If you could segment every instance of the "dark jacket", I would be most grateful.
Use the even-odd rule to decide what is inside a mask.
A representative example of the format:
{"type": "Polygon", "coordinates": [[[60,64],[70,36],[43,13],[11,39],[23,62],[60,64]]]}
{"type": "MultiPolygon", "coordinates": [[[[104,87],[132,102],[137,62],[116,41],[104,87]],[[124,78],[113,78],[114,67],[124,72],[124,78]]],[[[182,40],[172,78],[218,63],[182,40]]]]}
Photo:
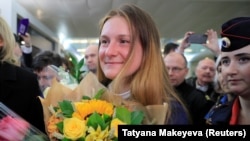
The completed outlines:
{"type": "MultiPolygon", "coordinates": [[[[213,83],[211,83],[208,85],[208,89],[205,93],[205,95],[209,96],[210,99],[215,102],[217,101],[220,94],[216,92],[215,92],[214,88],[213,83]]],[[[193,87],[196,88],[196,83],[197,77],[191,77],[187,79],[186,78],[186,82],[193,87]]]]}
{"type": "Polygon", "coordinates": [[[41,92],[39,86],[36,75],[28,71],[16,66],[3,62],[5,63],[0,63],[0,101],[20,116],[22,117],[34,126],[40,130],[45,133],[45,127],[43,113],[42,105],[38,97],[41,92]]]}
{"type": "Polygon", "coordinates": [[[167,124],[170,125],[187,125],[191,124],[190,121],[189,114],[185,111],[184,107],[178,102],[175,101],[171,102],[171,108],[172,110],[170,118],[167,124]]]}
{"type": "Polygon", "coordinates": [[[22,57],[21,64],[22,67],[26,67],[31,69],[32,67],[33,58],[32,53],[23,53],[22,57]]]}
{"type": "Polygon", "coordinates": [[[214,102],[212,101],[207,100],[204,93],[191,86],[186,83],[186,81],[183,81],[179,86],[175,87],[176,90],[178,94],[179,94],[183,101],[186,105],[189,111],[192,118],[193,124],[205,124],[205,122],[204,117],[214,104],[214,102]]]}

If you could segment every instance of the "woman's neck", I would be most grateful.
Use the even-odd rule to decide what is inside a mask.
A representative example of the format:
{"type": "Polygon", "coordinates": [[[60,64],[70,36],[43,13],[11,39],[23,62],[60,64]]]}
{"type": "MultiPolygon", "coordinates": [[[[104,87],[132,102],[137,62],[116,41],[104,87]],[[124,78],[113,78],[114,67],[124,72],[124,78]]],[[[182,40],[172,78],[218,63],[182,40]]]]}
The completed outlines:
{"type": "Polygon", "coordinates": [[[108,86],[109,89],[116,89],[117,91],[117,93],[121,94],[122,93],[126,93],[124,92],[130,91],[130,85],[128,84],[124,84],[124,83],[119,85],[119,89],[113,88],[113,86],[114,88],[113,83],[110,83],[108,86]]]}

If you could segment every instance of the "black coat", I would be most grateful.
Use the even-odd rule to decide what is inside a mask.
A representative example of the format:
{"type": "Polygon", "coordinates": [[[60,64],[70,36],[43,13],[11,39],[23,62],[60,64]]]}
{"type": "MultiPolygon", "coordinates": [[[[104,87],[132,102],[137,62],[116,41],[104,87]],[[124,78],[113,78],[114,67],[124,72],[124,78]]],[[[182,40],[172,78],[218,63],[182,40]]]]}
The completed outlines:
{"type": "Polygon", "coordinates": [[[189,111],[193,121],[193,124],[197,124],[201,125],[201,124],[205,125],[205,123],[206,123],[204,118],[206,114],[214,104],[214,102],[206,99],[205,95],[206,94],[202,92],[191,86],[186,83],[186,81],[183,81],[179,86],[175,87],[175,89],[182,99],[183,101],[186,105],[189,111]]]}
{"type": "Polygon", "coordinates": [[[16,66],[12,65],[8,63],[0,63],[0,101],[20,116],[22,117],[34,126],[40,130],[45,133],[45,126],[43,116],[43,112],[42,105],[38,97],[41,93],[37,79],[37,76],[33,73],[16,66]]]}
{"type": "Polygon", "coordinates": [[[32,53],[28,53],[27,55],[27,53],[23,53],[22,57],[21,64],[22,67],[26,67],[31,69],[32,68],[33,58],[32,53]]]}
{"type": "MultiPolygon", "coordinates": [[[[214,83],[210,83],[208,86],[208,90],[204,93],[208,96],[209,96],[212,101],[216,102],[217,101],[220,94],[216,92],[215,92],[213,84],[214,83]]],[[[191,85],[191,86],[196,88],[196,83],[197,77],[191,77],[187,79],[186,80],[187,84],[191,85]]]]}

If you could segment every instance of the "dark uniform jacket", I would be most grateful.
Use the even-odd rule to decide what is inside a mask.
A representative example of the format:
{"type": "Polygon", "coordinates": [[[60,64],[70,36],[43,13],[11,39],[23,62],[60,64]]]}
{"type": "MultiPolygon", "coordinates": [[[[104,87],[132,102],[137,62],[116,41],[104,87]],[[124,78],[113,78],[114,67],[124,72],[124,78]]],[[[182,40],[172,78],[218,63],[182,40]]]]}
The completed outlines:
{"type": "MultiPolygon", "coordinates": [[[[219,103],[212,107],[210,111],[208,113],[205,118],[206,118],[206,123],[210,125],[229,125],[232,114],[232,110],[233,104],[235,100],[235,97],[234,100],[230,101],[227,101],[223,103],[219,103]]],[[[224,98],[224,97],[225,96],[221,97],[224,98]]]]}
{"type": "Polygon", "coordinates": [[[37,79],[36,75],[33,73],[16,66],[12,65],[8,63],[4,62],[5,63],[0,63],[0,101],[15,112],[17,114],[23,118],[34,126],[40,130],[45,133],[45,128],[42,105],[38,97],[41,93],[37,79]]]}

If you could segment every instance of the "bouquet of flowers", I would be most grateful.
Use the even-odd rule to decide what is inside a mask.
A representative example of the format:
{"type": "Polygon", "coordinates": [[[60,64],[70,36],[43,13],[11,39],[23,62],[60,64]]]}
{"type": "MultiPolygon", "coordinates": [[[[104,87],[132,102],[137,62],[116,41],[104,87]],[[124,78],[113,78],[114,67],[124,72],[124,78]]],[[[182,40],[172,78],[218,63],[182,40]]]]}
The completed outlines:
{"type": "Polygon", "coordinates": [[[73,140],[98,140],[96,139],[105,140],[117,140],[117,129],[119,124],[125,124],[129,125],[134,124],[164,124],[166,115],[167,105],[152,105],[144,106],[135,100],[124,100],[119,96],[112,93],[104,86],[99,82],[94,74],[90,72],[82,80],[75,89],[72,89],[54,79],[51,86],[47,92],[47,96],[44,98],[39,97],[43,106],[44,114],[44,118],[46,125],[46,130],[51,140],[66,140],[64,141],[73,140]],[[161,111],[160,113],[155,111],[161,111]]]}
{"type": "Polygon", "coordinates": [[[109,102],[100,99],[104,91],[101,89],[93,99],[85,95],[82,100],[78,102],[74,102],[66,100],[61,101],[58,106],[49,108],[52,114],[53,115],[49,118],[48,125],[48,132],[51,138],[62,140],[80,140],[84,141],[103,140],[118,140],[118,125],[123,124],[141,124],[145,114],[141,111],[131,111],[127,108],[123,106],[116,106],[109,102]]]}
{"type": "Polygon", "coordinates": [[[0,140],[3,141],[35,141],[33,140],[40,141],[49,141],[49,139],[46,135],[30,124],[22,118],[15,113],[10,109],[2,103],[0,101],[0,140]]]}

